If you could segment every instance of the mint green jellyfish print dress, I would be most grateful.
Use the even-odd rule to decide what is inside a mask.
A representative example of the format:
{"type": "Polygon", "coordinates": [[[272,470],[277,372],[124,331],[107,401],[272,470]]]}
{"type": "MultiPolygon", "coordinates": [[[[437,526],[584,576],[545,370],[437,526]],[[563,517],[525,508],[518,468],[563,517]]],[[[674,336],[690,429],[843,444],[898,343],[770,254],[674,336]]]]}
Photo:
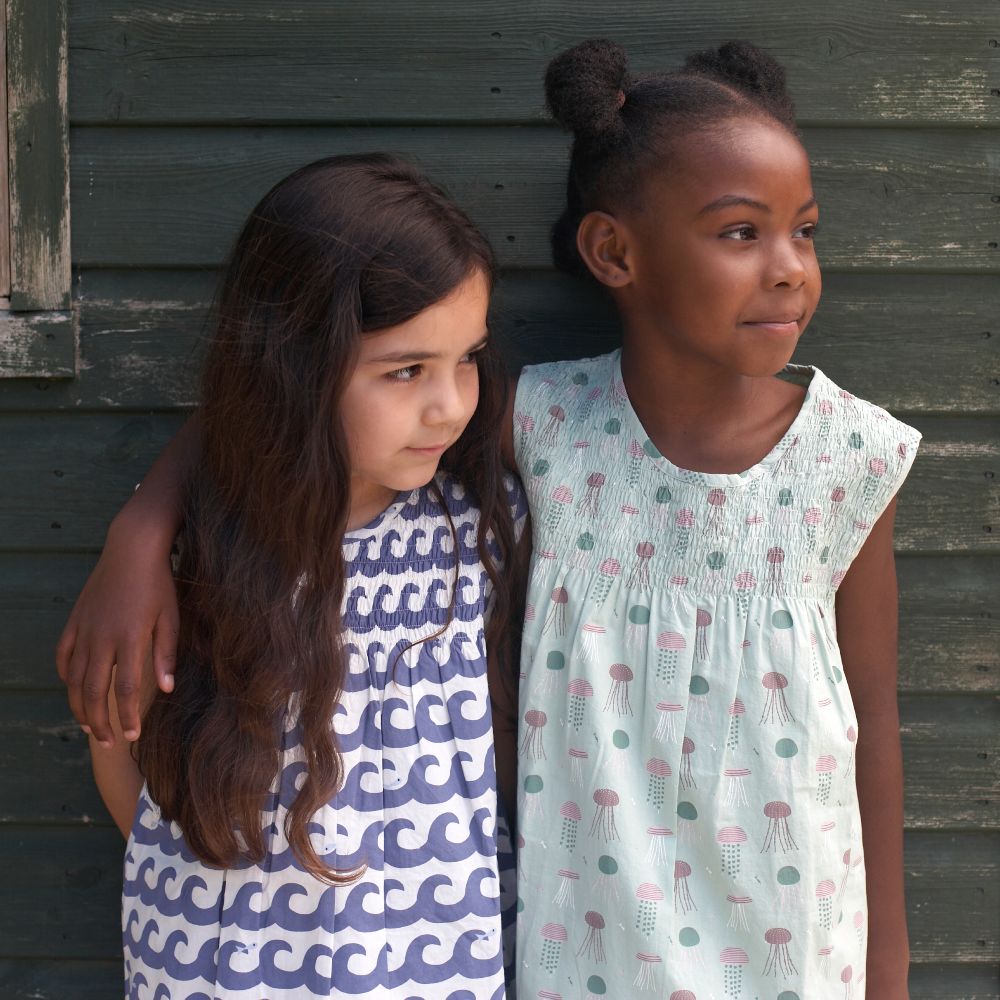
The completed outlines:
{"type": "Polygon", "coordinates": [[[921,435],[878,408],[838,388],[818,369],[790,366],[783,376],[807,388],[802,408],[782,440],[760,463],[740,474],[706,474],[679,469],[656,451],[628,402],[617,352],[600,358],[526,368],[519,381],[515,407],[515,447],[532,514],[534,548],[520,687],[518,988],[521,998],[623,1000],[646,996],[690,1000],[863,1000],[867,932],[865,870],[854,772],[858,724],[838,650],[834,606],[836,590],[873,526],[909,471],[921,435]]]}

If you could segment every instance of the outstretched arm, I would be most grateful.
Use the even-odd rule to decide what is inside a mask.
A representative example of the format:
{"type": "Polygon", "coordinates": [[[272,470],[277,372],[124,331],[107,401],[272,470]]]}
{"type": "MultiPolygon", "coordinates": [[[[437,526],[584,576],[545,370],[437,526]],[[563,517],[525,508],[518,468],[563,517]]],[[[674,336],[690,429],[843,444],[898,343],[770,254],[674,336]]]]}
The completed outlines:
{"type": "Polygon", "coordinates": [[[58,672],[67,687],[70,706],[77,720],[101,747],[112,747],[117,739],[109,721],[108,698],[114,667],[114,686],[121,731],[127,741],[138,739],[140,724],[139,690],[143,667],[152,650],[152,669],[162,690],[172,691],[178,621],[176,599],[169,561],[171,547],[179,529],[182,488],[198,450],[200,431],[196,417],[189,419],[158,458],[136,492],[111,523],[101,558],[87,581],[67,621],[55,652],[58,672]]]}
{"type": "Polygon", "coordinates": [[[897,588],[892,542],[896,503],[892,501],[873,529],[838,590],[836,605],[838,642],[858,719],[858,740],[856,752],[856,781],[861,815],[869,913],[869,929],[866,977],[867,995],[886,1000],[906,1000],[909,957],[903,882],[903,777],[897,699],[897,588]]]}

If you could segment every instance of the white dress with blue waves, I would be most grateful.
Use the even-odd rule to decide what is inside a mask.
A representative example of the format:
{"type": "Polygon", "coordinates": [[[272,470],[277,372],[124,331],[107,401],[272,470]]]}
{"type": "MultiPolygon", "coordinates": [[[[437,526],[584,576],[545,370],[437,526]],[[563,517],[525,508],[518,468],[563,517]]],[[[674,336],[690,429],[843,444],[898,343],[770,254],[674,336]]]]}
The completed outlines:
{"type": "MultiPolygon", "coordinates": [[[[293,709],[288,712],[282,767],[262,821],[270,838],[264,862],[221,871],[193,857],[177,824],[165,822],[144,789],[127,847],[124,870],[123,921],[126,996],[132,1000],[269,1000],[369,995],[390,1000],[500,1000],[504,995],[503,929],[512,923],[512,860],[503,823],[498,835],[495,764],[484,642],[484,619],[490,586],[476,549],[478,513],[458,483],[439,476],[460,546],[453,618],[439,638],[411,647],[414,637],[432,634],[446,622],[456,575],[455,545],[445,512],[426,487],[399,498],[376,521],[346,538],[345,642],[351,658],[344,693],[333,723],[344,762],[345,785],[313,818],[312,836],[321,857],[340,870],[367,865],[358,882],[332,888],[305,874],[284,837],[284,820],[305,767],[293,709]]],[[[520,517],[525,505],[519,494],[514,499],[520,517]]]]}

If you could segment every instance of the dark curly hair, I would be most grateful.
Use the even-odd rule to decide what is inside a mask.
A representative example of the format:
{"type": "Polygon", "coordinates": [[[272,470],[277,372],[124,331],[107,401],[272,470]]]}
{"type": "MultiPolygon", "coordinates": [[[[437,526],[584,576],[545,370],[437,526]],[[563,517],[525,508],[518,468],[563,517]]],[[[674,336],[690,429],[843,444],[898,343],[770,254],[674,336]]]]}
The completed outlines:
{"type": "Polygon", "coordinates": [[[634,203],[646,173],[668,166],[677,140],[692,131],[739,117],[775,122],[797,136],[792,102],[786,90],[784,69],[774,58],[747,42],[734,41],[690,55],[680,70],[633,79],[629,74],[625,49],[610,40],[590,39],[560,54],[548,66],[545,81],[547,105],[556,122],[575,134],[568,177],[566,208],[551,230],[553,260],[559,269],[578,274],[589,274],[576,248],[576,234],[580,221],[589,211],[613,209],[634,203]]]}

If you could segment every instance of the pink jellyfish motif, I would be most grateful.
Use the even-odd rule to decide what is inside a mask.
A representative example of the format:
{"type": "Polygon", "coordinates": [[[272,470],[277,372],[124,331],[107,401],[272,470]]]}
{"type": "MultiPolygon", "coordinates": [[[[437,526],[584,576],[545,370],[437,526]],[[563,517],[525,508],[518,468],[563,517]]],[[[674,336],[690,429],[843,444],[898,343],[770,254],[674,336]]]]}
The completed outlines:
{"type": "Polygon", "coordinates": [[[833,402],[828,399],[822,398],[815,401],[814,408],[819,419],[818,428],[819,436],[823,439],[829,438],[833,411],[833,402]]]}
{"type": "Polygon", "coordinates": [[[818,956],[820,960],[820,971],[824,977],[829,977],[831,966],[831,955],[833,950],[833,946],[823,946],[818,951],[818,956]]]}
{"type": "Polygon", "coordinates": [[[822,510],[817,506],[810,506],[804,511],[803,518],[803,526],[807,541],[807,550],[810,554],[814,552],[816,547],[818,531],[822,521],[822,510]]]}
{"type": "Polygon", "coordinates": [[[574,455],[573,466],[578,469],[583,467],[590,444],[589,440],[578,440],[573,443],[574,455]]]}
{"type": "Polygon", "coordinates": [[[649,776],[647,796],[647,802],[651,803],[658,809],[662,807],[665,801],[666,793],[666,779],[670,777],[672,772],[669,763],[659,758],[649,758],[646,763],[646,769],[649,776]]]}
{"type": "Polygon", "coordinates": [[[607,788],[600,788],[594,792],[593,799],[597,807],[589,832],[592,837],[597,836],[607,842],[620,839],[615,822],[614,810],[618,805],[620,800],[618,795],[614,790],[607,788]]]}
{"type": "Polygon", "coordinates": [[[638,908],[635,928],[641,931],[647,937],[653,933],[656,925],[657,911],[657,904],[664,899],[664,894],[661,888],[654,883],[649,882],[640,884],[634,893],[638,902],[638,908]]]}
{"type": "Polygon", "coordinates": [[[755,575],[748,571],[743,571],[735,576],[734,583],[736,590],[737,605],[739,612],[742,617],[747,617],[749,609],[750,600],[757,584],[757,579],[755,575]]]}
{"type": "Polygon", "coordinates": [[[590,595],[595,604],[599,607],[603,606],[615,581],[621,573],[621,563],[616,559],[610,557],[603,560],[600,565],[598,574],[593,585],[590,595]]]}
{"type": "Polygon", "coordinates": [[[786,853],[797,850],[797,846],[791,835],[788,818],[791,814],[791,808],[787,803],[779,801],[772,801],[765,804],[763,812],[769,823],[761,853],[786,853]]]}
{"type": "Polygon", "coordinates": [[[727,922],[727,927],[744,931],[749,931],[749,926],[746,912],[747,908],[752,902],[752,897],[732,894],[728,894],[726,898],[731,905],[731,909],[729,918],[727,922]]]}
{"type": "Polygon", "coordinates": [[[520,747],[520,754],[528,760],[547,759],[543,743],[543,729],[547,721],[546,712],[536,709],[530,709],[524,714],[525,730],[520,747]]]}
{"type": "Polygon", "coordinates": [[[724,989],[727,996],[738,1000],[742,994],[743,978],[743,967],[747,965],[749,961],[747,954],[744,950],[738,947],[726,947],[720,954],[720,962],[724,968],[724,989]]]}
{"type": "Polygon", "coordinates": [[[810,655],[813,681],[819,681],[820,677],[820,668],[818,652],[819,646],[819,640],[817,635],[814,631],[810,631],[809,635],[810,647],[810,655]]]}
{"type": "Polygon", "coordinates": [[[838,766],[834,755],[825,754],[818,757],[815,764],[815,770],[818,776],[817,795],[817,800],[820,805],[826,805],[829,800],[832,784],[832,776],[838,766]]]}
{"type": "Polygon", "coordinates": [[[699,608],[696,613],[696,654],[698,659],[703,662],[709,660],[709,652],[707,635],[709,626],[712,624],[712,616],[708,610],[699,608]]]}
{"type": "Polygon", "coordinates": [[[554,445],[557,439],[561,428],[565,421],[565,412],[563,408],[557,404],[555,404],[548,408],[548,417],[540,435],[540,439],[545,446],[550,446],[554,445]]]}
{"type": "Polygon", "coordinates": [[[628,401],[628,395],[623,380],[615,375],[612,379],[609,396],[609,400],[613,406],[618,409],[622,408],[628,401]]]}
{"type": "Polygon", "coordinates": [[[766,556],[768,567],[765,585],[767,593],[771,596],[783,596],[785,589],[782,566],[785,560],[785,550],[779,546],[775,546],[768,549],[766,556]]]}
{"type": "Polygon", "coordinates": [[[885,459],[878,457],[871,457],[868,462],[863,491],[864,503],[870,505],[874,500],[887,467],[885,459]]]}
{"type": "Polygon", "coordinates": [[[791,721],[795,721],[787,705],[784,695],[784,690],[788,684],[787,676],[777,672],[767,672],[762,678],[761,683],[768,692],[760,721],[762,723],[783,725],[791,721]]]}
{"type": "Polygon", "coordinates": [[[687,586],[690,581],[688,576],[681,574],[674,574],[669,577],[667,582],[670,587],[675,588],[679,590],[687,587],[687,586]]]}
{"type": "Polygon", "coordinates": [[[597,911],[590,910],[585,913],[584,920],[588,929],[580,948],[576,953],[578,957],[582,955],[585,959],[603,963],[606,959],[602,933],[606,925],[604,917],[597,911]]]}
{"type": "Polygon", "coordinates": [[[864,948],[865,938],[864,926],[865,918],[864,911],[859,910],[854,913],[853,922],[858,942],[860,948],[864,948]]]}
{"type": "Polygon", "coordinates": [[[650,618],[650,607],[639,605],[634,605],[628,611],[625,638],[627,647],[631,649],[641,649],[645,644],[650,618]]]}
{"type": "Polygon", "coordinates": [[[563,925],[553,922],[544,924],[540,932],[543,940],[542,952],[540,964],[548,973],[553,973],[559,965],[562,947],[567,940],[567,932],[563,925]]]}
{"type": "Polygon", "coordinates": [[[641,467],[644,455],[644,449],[642,443],[635,439],[629,441],[628,450],[629,460],[627,474],[627,481],[628,485],[633,487],[637,485],[639,479],[641,467]]]}
{"type": "Polygon", "coordinates": [[[727,499],[726,490],[719,488],[713,488],[708,491],[706,499],[709,509],[705,531],[716,539],[724,537],[726,528],[726,509],[727,499]]]}
{"type": "Polygon", "coordinates": [[[600,640],[606,633],[606,628],[596,623],[588,622],[581,627],[581,657],[586,662],[595,662],[598,657],[600,640]]]}
{"type": "Polygon", "coordinates": [[[830,930],[832,926],[833,897],[836,891],[836,885],[832,880],[824,879],[817,884],[815,891],[821,927],[825,930],[830,930]]]}
{"type": "Polygon", "coordinates": [[[560,586],[553,589],[550,597],[551,603],[543,627],[543,635],[553,630],[555,635],[560,637],[565,635],[567,627],[566,610],[569,599],[569,594],[566,588],[560,586]]]}
{"type": "Polygon", "coordinates": [[[559,485],[553,490],[544,518],[544,523],[549,530],[556,531],[573,501],[573,493],[567,485],[559,485]]]}
{"type": "Polygon", "coordinates": [[[839,884],[836,902],[838,908],[841,906],[844,894],[846,890],[846,885],[849,878],[852,867],[852,854],[849,848],[842,854],[842,862],[844,866],[844,870],[839,884]]]}
{"type": "Polygon", "coordinates": [[[603,391],[601,387],[593,387],[587,394],[579,410],[579,420],[582,425],[588,420],[595,405],[601,396],[603,391]]]}
{"type": "Polygon", "coordinates": [[[673,836],[673,832],[670,828],[662,826],[651,826],[646,828],[650,839],[646,857],[647,862],[656,865],[665,865],[669,857],[669,841],[673,836]]]}
{"type": "Polygon", "coordinates": [[[670,995],[669,1000],[697,1000],[696,995],[692,992],[686,989],[672,992],[670,995]]]}
{"type": "Polygon", "coordinates": [[[740,732],[740,720],[745,713],[745,708],[744,704],[740,698],[735,697],[729,709],[729,714],[730,718],[727,739],[727,748],[731,751],[735,751],[739,748],[740,732]]]}
{"type": "Polygon", "coordinates": [[[851,965],[847,965],[841,970],[840,979],[844,987],[844,1000],[852,1000],[853,996],[853,970],[851,965]]]}
{"type": "Polygon", "coordinates": [[[839,523],[841,516],[842,504],[846,496],[846,491],[843,485],[838,485],[832,489],[830,496],[830,522],[831,528],[836,527],[839,523]]]}
{"type": "Polygon", "coordinates": [[[612,680],[612,685],[604,706],[605,712],[612,711],[620,717],[633,714],[629,697],[629,685],[633,679],[633,671],[625,663],[615,663],[610,667],[608,672],[612,680]]]}
{"type": "Polygon", "coordinates": [[[637,974],[632,984],[640,990],[652,990],[656,988],[655,968],[662,963],[662,958],[658,955],[648,953],[636,952],[636,958],[639,963],[637,974]]]}
{"type": "Polygon", "coordinates": [[[697,909],[690,891],[688,880],[692,871],[690,866],[685,860],[676,860],[674,867],[674,912],[684,914],[697,909]]]}
{"type": "Polygon", "coordinates": [[[551,565],[557,557],[557,551],[548,549],[540,549],[536,554],[536,561],[531,576],[532,583],[540,586],[542,582],[548,574],[551,565]]]}
{"type": "Polygon", "coordinates": [[[716,838],[721,848],[722,868],[723,872],[733,878],[739,877],[741,863],[741,847],[747,840],[747,835],[743,829],[738,826],[730,826],[719,829],[716,838]]]}
{"type": "Polygon", "coordinates": [[[854,767],[857,738],[857,729],[852,725],[846,731],[846,737],[851,747],[847,764],[844,775],[846,779],[850,778],[854,767]]]}
{"type": "Polygon", "coordinates": [[[766,519],[761,511],[753,511],[746,516],[744,523],[751,533],[755,533],[766,523],[766,519]]]}
{"type": "Polygon", "coordinates": [[[686,556],[690,542],[690,536],[695,524],[695,514],[690,508],[681,508],[675,516],[675,526],[677,530],[677,536],[674,551],[675,558],[682,559],[686,556]]]}
{"type": "Polygon", "coordinates": [[[574,802],[568,799],[560,808],[559,812],[562,819],[560,841],[560,845],[572,851],[576,848],[578,825],[582,817],[580,807],[574,802]]]}
{"type": "Polygon", "coordinates": [[[575,731],[579,732],[583,723],[587,701],[593,696],[593,689],[589,682],[580,677],[569,682],[567,689],[569,700],[568,713],[570,722],[575,731]]]}
{"type": "Polygon", "coordinates": [[[655,545],[650,541],[645,541],[637,544],[635,548],[637,559],[628,579],[628,585],[646,588],[650,587],[650,573],[649,568],[650,562],[656,551],[655,545]]]}
{"type": "Polygon", "coordinates": [[[667,683],[672,683],[675,679],[679,653],[686,649],[687,643],[683,636],[679,633],[671,631],[665,631],[658,634],[656,642],[657,650],[657,666],[656,671],[658,679],[667,683]]]}
{"type": "Polygon", "coordinates": [[[726,780],[726,795],[725,800],[728,806],[736,808],[749,805],[746,789],[746,779],[751,775],[751,768],[726,768],[723,773],[726,780]]]}
{"type": "Polygon", "coordinates": [[[589,532],[584,532],[578,536],[576,544],[576,549],[569,561],[574,568],[585,569],[589,567],[594,547],[596,543],[593,535],[589,532]]]}
{"type": "Polygon", "coordinates": [[[672,702],[662,701],[657,703],[656,709],[659,714],[657,725],[653,736],[659,741],[676,742],[677,736],[676,720],[683,711],[683,706],[672,702]]]}
{"type": "Polygon", "coordinates": [[[534,429],[535,425],[534,419],[528,414],[520,410],[514,410],[513,419],[514,426],[518,429],[522,446],[524,445],[534,429]]]}
{"type": "Polygon", "coordinates": [[[749,676],[749,671],[747,662],[748,658],[747,650],[751,648],[752,642],[748,639],[743,639],[739,645],[740,653],[739,676],[740,680],[746,680],[749,676]]]}
{"type": "Polygon", "coordinates": [[[563,1000],[562,995],[556,991],[548,990],[541,990],[537,993],[538,1000],[563,1000]]]}
{"type": "Polygon", "coordinates": [[[568,749],[568,756],[570,760],[570,780],[573,785],[581,788],[583,784],[583,762],[587,760],[589,756],[586,750],[572,747],[568,749]]]}
{"type": "Polygon", "coordinates": [[[560,879],[560,884],[553,901],[559,908],[573,908],[575,903],[575,896],[574,887],[580,876],[577,872],[569,869],[561,869],[557,872],[560,879]]]}
{"type": "Polygon", "coordinates": [[[764,939],[770,948],[768,957],[763,972],[765,976],[773,975],[785,978],[798,974],[797,969],[791,957],[788,946],[792,938],[791,932],[784,928],[769,928],[764,935],[764,939]]]}
{"type": "Polygon", "coordinates": [[[695,745],[693,740],[689,737],[685,736],[682,742],[680,776],[680,790],[688,790],[692,788],[698,788],[693,776],[692,765],[692,755],[695,750],[695,745]]]}
{"type": "Polygon", "coordinates": [[[594,471],[589,474],[586,480],[586,488],[580,504],[580,509],[591,517],[596,517],[599,511],[600,496],[606,481],[605,473],[594,471]]]}
{"type": "Polygon", "coordinates": [[[773,473],[774,479],[784,474],[794,474],[796,470],[798,451],[800,440],[799,435],[794,435],[789,441],[787,435],[783,442],[787,441],[779,459],[775,466],[773,473]]]}

